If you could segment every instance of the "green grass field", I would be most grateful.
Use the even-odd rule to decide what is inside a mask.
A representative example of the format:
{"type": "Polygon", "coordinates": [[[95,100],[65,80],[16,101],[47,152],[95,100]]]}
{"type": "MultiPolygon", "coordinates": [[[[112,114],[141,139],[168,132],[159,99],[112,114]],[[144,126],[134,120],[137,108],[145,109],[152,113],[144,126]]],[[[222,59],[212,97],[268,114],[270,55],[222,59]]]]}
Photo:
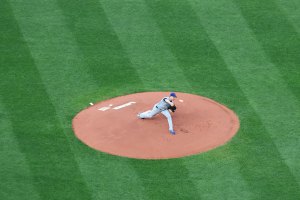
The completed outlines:
{"type": "Polygon", "coordinates": [[[44,0],[38,1],[0,0],[0,77],[1,81],[0,118],[0,200],[68,199],[73,200],[119,199],[132,200],[180,199],[195,200],[237,199],[290,200],[300,199],[300,8],[300,1],[296,0],[159,0],[44,0]],[[71,119],[91,102],[97,102],[113,97],[143,91],[177,91],[196,94],[216,100],[234,110],[240,118],[241,127],[237,135],[226,145],[202,154],[177,159],[161,160],[141,160],[118,157],[95,151],[77,140],[73,133],[71,119]]]}

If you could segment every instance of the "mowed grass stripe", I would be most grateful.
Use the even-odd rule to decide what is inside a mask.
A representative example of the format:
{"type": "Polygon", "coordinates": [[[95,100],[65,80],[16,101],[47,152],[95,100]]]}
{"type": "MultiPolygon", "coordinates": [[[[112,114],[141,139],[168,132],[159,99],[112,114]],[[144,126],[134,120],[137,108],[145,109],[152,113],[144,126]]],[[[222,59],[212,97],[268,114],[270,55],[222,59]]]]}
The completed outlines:
{"type": "Polygon", "coordinates": [[[289,20],[295,29],[295,31],[296,29],[299,35],[300,33],[300,1],[296,0],[288,0],[290,1],[282,0],[276,0],[276,4],[277,4],[280,10],[282,10],[282,11],[289,20]]]}
{"type": "MultiPolygon", "coordinates": [[[[199,24],[198,20],[193,11],[185,2],[177,1],[176,2],[170,1],[147,1],[150,10],[167,43],[170,50],[176,58],[180,67],[182,68],[186,77],[189,81],[194,91],[201,95],[206,95],[222,102],[229,103],[231,96],[236,95],[236,90],[239,90],[228,70],[223,68],[224,64],[220,58],[216,50],[211,43],[204,30],[199,24]]],[[[219,151],[227,155],[216,159],[209,159],[210,156],[214,158],[215,154],[211,152],[205,153],[207,154],[184,159],[185,166],[189,169],[190,178],[195,184],[204,199],[217,199],[224,198],[233,199],[237,197],[246,199],[251,197],[251,191],[248,190],[247,185],[239,171],[239,162],[232,160],[228,160],[228,151],[226,148],[219,148],[219,151]],[[226,163],[225,167],[221,166],[226,163]]]]}
{"type": "Polygon", "coordinates": [[[299,161],[297,163],[297,155],[299,151],[298,143],[299,139],[297,131],[300,127],[296,121],[299,117],[297,101],[293,95],[288,89],[285,82],[282,79],[276,67],[271,64],[259,44],[253,36],[251,31],[248,27],[239,10],[234,4],[227,1],[220,1],[212,5],[210,1],[203,1],[200,3],[192,3],[198,14],[210,37],[216,46],[226,62],[228,67],[233,74],[249,100],[249,102],[256,111],[279,151],[280,155],[287,165],[293,172],[290,176],[282,179],[282,185],[289,185],[290,191],[281,193],[293,198],[298,186],[292,175],[298,176],[297,172],[299,161]]]}
{"type": "MultiPolygon", "coordinates": [[[[72,34],[65,25],[65,20],[59,8],[54,0],[43,2],[37,1],[26,4],[17,0],[10,0],[11,4],[13,8],[15,17],[21,29],[23,36],[29,47],[35,63],[45,84],[46,89],[52,101],[57,102],[64,100],[69,103],[61,107],[66,108],[72,108],[73,113],[68,111],[69,117],[74,116],[76,112],[88,105],[89,102],[94,102],[100,98],[99,95],[95,95],[96,91],[98,93],[99,87],[92,77],[83,57],[72,34]]],[[[57,109],[58,113],[61,109],[57,109]]]]}
{"type": "Polygon", "coordinates": [[[29,50],[24,40],[17,23],[14,17],[12,9],[7,1],[2,1],[1,6],[2,31],[1,38],[1,67],[0,69],[2,102],[9,115],[13,131],[21,151],[24,155],[31,171],[36,189],[39,193],[39,196],[44,199],[61,199],[62,197],[70,199],[90,199],[90,194],[82,178],[69,145],[61,127],[57,120],[55,111],[37,71],[29,50]]]}
{"type": "Polygon", "coordinates": [[[245,0],[243,1],[234,1],[236,5],[240,8],[242,14],[258,40],[271,61],[280,71],[282,76],[288,85],[289,89],[294,93],[300,103],[300,71],[299,69],[300,61],[299,57],[300,53],[300,36],[283,13],[273,0],[267,0],[263,1],[255,0],[250,2],[245,0]]]}
{"type": "MultiPolygon", "coordinates": [[[[249,103],[243,92],[239,87],[237,83],[216,49],[197,20],[192,8],[183,2],[172,3],[162,2],[157,2],[147,1],[149,5],[152,9],[159,25],[165,35],[165,39],[169,39],[173,50],[174,54],[183,61],[193,60],[196,66],[196,61],[197,57],[199,65],[204,63],[216,72],[215,80],[226,80],[229,88],[234,89],[229,105],[232,105],[240,116],[242,127],[237,139],[243,140],[247,140],[249,146],[236,145],[232,145],[234,156],[243,168],[240,172],[247,183],[252,192],[263,196],[270,199],[270,194],[275,198],[277,194],[285,197],[289,197],[287,190],[296,195],[297,184],[285,162],[283,162],[276,146],[267,132],[260,119],[249,103]],[[210,54],[211,65],[203,59],[199,59],[202,58],[200,53],[203,47],[209,52],[215,52],[215,54],[210,54]],[[193,50],[199,54],[195,53],[195,60],[188,51],[182,51],[184,45],[196,47],[200,50],[193,50]],[[203,40],[192,40],[193,37],[182,37],[192,28],[195,35],[202,36],[203,40]],[[282,179],[290,181],[292,188],[280,182],[282,179]],[[270,193],[267,188],[272,186],[277,193],[270,193]],[[183,42],[181,38],[188,38],[187,42],[183,42]],[[253,162],[257,162],[260,164],[253,167],[253,162]],[[274,178],[273,173],[280,174],[274,178]],[[260,134],[253,134],[252,131],[256,131],[260,134]],[[182,19],[182,15],[186,17],[186,20],[182,19]],[[218,73],[219,70],[223,73],[218,73]],[[247,112],[243,113],[245,109],[247,112]],[[258,180],[263,176],[263,178],[258,180]]],[[[181,66],[185,66],[187,62],[182,62],[181,66]]],[[[186,73],[191,73],[186,66],[186,73]]]]}
{"type": "Polygon", "coordinates": [[[271,136],[279,151],[281,156],[294,174],[300,181],[298,172],[300,160],[298,154],[300,150],[299,143],[299,136],[300,126],[297,121],[300,117],[299,103],[282,78],[280,72],[270,61],[263,50],[245,21],[241,15],[238,8],[232,2],[224,1],[218,1],[218,4],[212,4],[208,1],[203,1],[200,3],[194,4],[195,8],[198,12],[200,18],[211,38],[226,62],[228,67],[235,77],[245,94],[271,136]]]}
{"type": "MultiPolygon", "coordinates": [[[[66,24],[76,39],[78,45],[90,69],[95,80],[99,82],[99,89],[108,97],[117,96],[142,91],[143,89],[143,83],[140,79],[127,56],[122,46],[110,24],[99,2],[91,0],[89,1],[81,1],[76,3],[68,1],[57,1],[66,19],[66,24]]],[[[104,175],[106,182],[99,182],[95,185],[95,189],[100,188],[104,189],[98,192],[98,196],[106,196],[107,198],[114,199],[118,198],[120,195],[128,199],[146,199],[143,193],[143,188],[136,176],[136,172],[126,163],[127,159],[100,154],[104,157],[100,157],[95,162],[99,165],[85,166],[97,170],[97,166],[101,166],[102,170],[94,174],[90,173],[90,177],[96,176],[100,181],[104,175]],[[133,185],[128,185],[128,177],[132,177],[133,185]],[[102,163],[107,160],[106,164],[102,163]],[[124,173],[125,169],[128,173],[124,173]]]]}
{"type": "Polygon", "coordinates": [[[178,10],[174,11],[170,9],[177,9],[181,6],[188,7],[184,1],[176,1],[171,4],[170,1],[146,1],[152,16],[153,17],[163,36],[166,44],[177,61],[177,65],[182,69],[183,73],[191,86],[191,90],[196,93],[212,98],[216,100],[222,100],[218,97],[223,96],[223,103],[226,103],[227,100],[224,101],[224,96],[230,96],[227,94],[235,91],[231,91],[232,83],[230,79],[223,76],[223,71],[218,69],[222,69],[223,62],[214,58],[218,57],[218,53],[215,49],[211,47],[206,35],[206,34],[198,24],[195,24],[194,14],[186,12],[186,8],[180,14],[178,10]]]}
{"type": "MultiPolygon", "coordinates": [[[[71,122],[76,112],[86,107],[90,101],[95,102],[100,96],[94,96],[98,88],[93,78],[89,76],[89,73],[75,41],[72,35],[66,27],[63,16],[54,1],[41,2],[39,1],[29,4],[25,4],[18,1],[11,0],[11,4],[14,9],[14,13],[25,39],[28,45],[37,68],[54,107],[61,124],[64,128],[64,133],[68,136],[68,140],[66,144],[71,143],[71,147],[84,179],[89,188],[93,189],[94,184],[91,184],[90,179],[86,177],[85,167],[86,163],[82,163],[80,159],[80,155],[86,153],[81,149],[89,149],[84,145],[78,145],[80,143],[74,135],[71,128],[71,122]],[[47,28],[44,28],[45,24],[47,24],[47,28]]],[[[94,197],[98,193],[93,190],[94,197]]],[[[67,164],[72,166],[72,163],[67,164]]]]}
{"type": "Polygon", "coordinates": [[[25,199],[31,199],[33,200],[40,199],[39,195],[34,186],[34,181],[32,178],[31,172],[25,157],[20,150],[17,142],[13,132],[11,122],[9,118],[9,114],[4,109],[2,102],[0,102],[0,158],[1,162],[0,175],[0,199],[10,200],[25,199]]]}
{"type": "Polygon", "coordinates": [[[149,199],[182,199],[201,200],[202,198],[201,192],[194,182],[192,177],[190,176],[189,171],[185,165],[182,159],[170,159],[168,160],[131,160],[132,165],[135,169],[142,181],[145,188],[145,192],[148,196],[149,199]]]}
{"type": "MultiPolygon", "coordinates": [[[[108,155],[96,151],[79,142],[75,137],[71,127],[71,121],[75,114],[81,109],[85,108],[91,100],[93,102],[107,98],[105,90],[100,90],[93,78],[89,73],[86,63],[78,47],[75,39],[70,31],[67,27],[63,16],[55,1],[39,2],[35,2],[34,7],[30,6],[26,6],[15,0],[13,4],[15,14],[30,49],[35,62],[46,88],[55,108],[66,135],[67,135],[81,172],[87,184],[92,191],[93,199],[99,199],[103,197],[106,199],[115,199],[121,196],[125,199],[147,199],[143,194],[143,187],[131,166],[126,159],[108,155]],[[37,31],[32,32],[42,25],[47,23],[47,29],[42,28],[37,31]],[[130,176],[131,185],[128,185],[128,176],[130,176]]],[[[122,92],[121,87],[118,91],[122,92]]]]}
{"type": "MultiPolygon", "coordinates": [[[[158,29],[148,13],[147,8],[142,2],[101,1],[107,16],[115,30],[123,46],[127,51],[130,59],[137,70],[146,89],[149,90],[185,90],[189,87],[185,78],[173,57],[166,47],[158,29]]],[[[181,159],[171,160],[155,161],[131,160],[131,164],[136,171],[142,182],[145,189],[145,193],[149,199],[201,199],[200,195],[190,179],[188,171],[185,167],[181,159]]]]}
{"type": "Polygon", "coordinates": [[[123,48],[111,26],[98,0],[76,1],[63,0],[57,2],[66,20],[66,25],[73,35],[89,69],[91,75],[98,84],[100,90],[102,90],[104,94],[111,96],[118,96],[122,94],[126,94],[141,90],[142,84],[136,71],[132,66],[123,48]]]}
{"type": "Polygon", "coordinates": [[[240,169],[244,166],[235,159],[235,152],[231,150],[241,141],[237,135],[230,143],[205,153],[195,156],[185,158],[184,161],[185,164],[189,170],[189,174],[193,179],[198,189],[201,193],[202,198],[207,200],[222,199],[230,199],[234,200],[245,199],[255,199],[256,195],[251,189],[241,173],[240,169]]]}
{"type": "Polygon", "coordinates": [[[102,4],[108,19],[113,27],[133,66],[136,70],[144,86],[144,90],[164,90],[168,91],[172,90],[177,91],[185,91],[189,87],[188,83],[183,74],[182,70],[178,67],[175,59],[167,47],[160,32],[148,11],[143,1],[128,1],[108,0],[100,0],[101,4],[102,4]]]}

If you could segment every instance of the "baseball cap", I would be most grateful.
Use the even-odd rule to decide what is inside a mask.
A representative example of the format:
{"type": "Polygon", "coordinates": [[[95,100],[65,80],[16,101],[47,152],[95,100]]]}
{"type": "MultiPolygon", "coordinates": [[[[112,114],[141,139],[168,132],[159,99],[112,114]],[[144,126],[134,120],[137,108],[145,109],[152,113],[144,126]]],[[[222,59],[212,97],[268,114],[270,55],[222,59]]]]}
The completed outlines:
{"type": "Polygon", "coordinates": [[[171,92],[170,95],[171,96],[175,97],[176,99],[177,97],[175,92],[171,92]]]}

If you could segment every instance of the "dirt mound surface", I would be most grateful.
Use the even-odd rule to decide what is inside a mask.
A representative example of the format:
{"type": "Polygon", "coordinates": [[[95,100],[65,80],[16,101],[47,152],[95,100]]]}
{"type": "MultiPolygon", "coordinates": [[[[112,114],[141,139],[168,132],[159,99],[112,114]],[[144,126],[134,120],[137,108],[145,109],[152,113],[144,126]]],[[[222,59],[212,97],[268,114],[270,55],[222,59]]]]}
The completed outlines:
{"type": "Polygon", "coordinates": [[[137,114],[151,109],[155,103],[159,102],[163,97],[168,96],[168,93],[162,92],[147,92],[127,95],[103,101],[91,106],[77,114],[73,121],[73,128],[76,136],[84,143],[94,149],[111,154],[120,156],[143,159],[161,159],[174,158],[201,153],[222,145],[231,139],[236,133],[239,128],[239,121],[235,113],[226,107],[210,99],[195,95],[184,93],[176,93],[178,97],[175,102],[178,109],[172,115],[176,135],[171,135],[168,131],[168,126],[167,119],[161,114],[158,115],[151,119],[138,119],[137,114]]]}

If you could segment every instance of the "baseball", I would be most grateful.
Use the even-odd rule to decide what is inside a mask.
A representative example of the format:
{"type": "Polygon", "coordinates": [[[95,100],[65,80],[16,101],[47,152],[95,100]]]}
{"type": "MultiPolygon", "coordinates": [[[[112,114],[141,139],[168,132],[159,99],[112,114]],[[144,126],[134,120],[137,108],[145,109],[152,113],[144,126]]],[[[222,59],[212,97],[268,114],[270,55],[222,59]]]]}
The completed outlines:
{"type": "Polygon", "coordinates": [[[182,98],[181,100],[180,98],[179,102],[183,102],[182,98]]]}
{"type": "Polygon", "coordinates": [[[94,105],[91,101],[90,105],[94,105]]]}

